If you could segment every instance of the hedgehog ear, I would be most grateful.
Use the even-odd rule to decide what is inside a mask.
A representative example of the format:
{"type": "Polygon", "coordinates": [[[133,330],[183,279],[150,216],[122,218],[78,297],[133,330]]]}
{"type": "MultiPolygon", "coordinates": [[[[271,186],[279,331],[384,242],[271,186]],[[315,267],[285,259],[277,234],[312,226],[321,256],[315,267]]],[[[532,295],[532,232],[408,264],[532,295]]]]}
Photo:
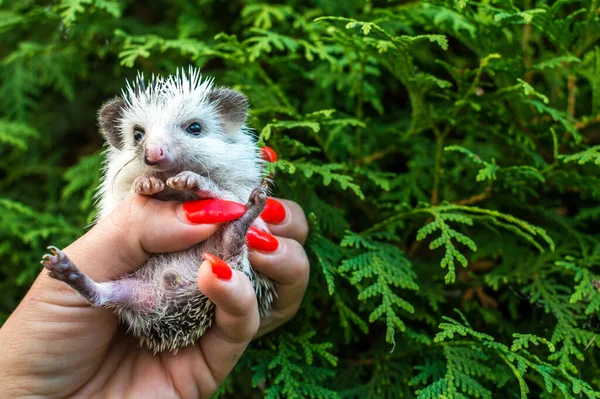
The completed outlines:
{"type": "Polygon", "coordinates": [[[237,133],[245,122],[247,117],[247,113],[249,105],[248,100],[244,95],[237,91],[225,88],[212,89],[208,97],[210,103],[215,102],[217,107],[218,113],[223,122],[225,130],[228,134],[233,134],[237,133]]]}
{"type": "Polygon", "coordinates": [[[123,115],[123,110],[125,107],[125,102],[121,97],[116,97],[104,103],[98,114],[98,120],[101,132],[109,144],[118,149],[120,149],[122,145],[122,137],[120,133],[120,120],[123,115]]]}

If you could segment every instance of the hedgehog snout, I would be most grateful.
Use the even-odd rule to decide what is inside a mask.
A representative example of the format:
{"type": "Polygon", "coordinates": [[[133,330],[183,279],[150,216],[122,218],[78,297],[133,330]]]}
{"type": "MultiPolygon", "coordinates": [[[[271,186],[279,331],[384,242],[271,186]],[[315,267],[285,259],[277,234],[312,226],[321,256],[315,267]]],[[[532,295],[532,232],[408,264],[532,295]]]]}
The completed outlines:
{"type": "Polygon", "coordinates": [[[144,164],[151,166],[168,163],[170,161],[170,157],[166,147],[163,144],[152,142],[146,144],[144,154],[144,164]]]}

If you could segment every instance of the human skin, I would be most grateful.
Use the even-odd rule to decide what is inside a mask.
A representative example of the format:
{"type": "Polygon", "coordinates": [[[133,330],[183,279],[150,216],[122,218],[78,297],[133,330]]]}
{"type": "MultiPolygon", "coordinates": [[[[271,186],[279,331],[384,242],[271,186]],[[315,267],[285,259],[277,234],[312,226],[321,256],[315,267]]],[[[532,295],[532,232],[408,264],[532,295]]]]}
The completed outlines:
{"type": "MultiPolygon", "coordinates": [[[[242,272],[234,271],[231,280],[218,279],[207,260],[199,265],[198,285],[216,306],[214,324],[195,345],[181,349],[176,356],[168,351],[154,355],[145,348],[139,348],[134,338],[126,334],[112,311],[92,307],[66,284],[50,278],[45,271],[40,274],[25,297],[0,330],[0,398],[53,397],[209,398],[230,372],[252,339],[273,330],[293,317],[297,311],[308,282],[309,264],[302,246],[308,231],[306,220],[300,207],[292,201],[278,200],[285,208],[285,220],[268,226],[279,243],[275,251],[251,251],[250,259],[253,267],[276,281],[278,294],[270,317],[260,320],[255,295],[250,281],[242,272]]],[[[171,252],[185,249],[209,237],[218,229],[219,225],[190,223],[185,216],[181,204],[157,201],[147,197],[135,196],[124,201],[108,216],[64,250],[71,260],[95,281],[108,281],[131,272],[144,263],[149,253],[171,252]]]]}

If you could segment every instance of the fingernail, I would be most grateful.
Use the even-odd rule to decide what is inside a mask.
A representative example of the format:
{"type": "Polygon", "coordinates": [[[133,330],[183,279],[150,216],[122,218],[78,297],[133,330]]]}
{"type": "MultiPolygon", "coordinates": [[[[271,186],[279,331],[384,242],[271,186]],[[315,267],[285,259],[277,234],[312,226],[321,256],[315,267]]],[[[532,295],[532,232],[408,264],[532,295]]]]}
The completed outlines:
{"type": "Polygon", "coordinates": [[[205,251],[202,255],[207,262],[211,265],[212,271],[217,277],[217,278],[228,281],[231,280],[233,274],[231,269],[224,261],[217,257],[205,251]]]}
{"type": "Polygon", "coordinates": [[[277,161],[278,157],[276,153],[271,147],[265,146],[261,148],[260,152],[261,158],[268,162],[273,162],[277,161]]]}
{"type": "Polygon", "coordinates": [[[184,213],[189,222],[197,224],[211,224],[228,222],[236,219],[240,217],[246,212],[246,208],[244,205],[231,201],[211,199],[204,200],[200,200],[185,202],[183,206],[184,213]]]}
{"type": "Polygon", "coordinates": [[[266,223],[271,223],[275,224],[283,222],[286,216],[286,212],[284,206],[280,202],[276,200],[271,198],[267,198],[266,203],[262,212],[260,216],[266,223]]]}
{"type": "Polygon", "coordinates": [[[279,242],[274,236],[263,230],[261,230],[255,227],[250,227],[246,236],[247,240],[248,246],[253,249],[269,252],[273,252],[278,248],[279,242]]]}

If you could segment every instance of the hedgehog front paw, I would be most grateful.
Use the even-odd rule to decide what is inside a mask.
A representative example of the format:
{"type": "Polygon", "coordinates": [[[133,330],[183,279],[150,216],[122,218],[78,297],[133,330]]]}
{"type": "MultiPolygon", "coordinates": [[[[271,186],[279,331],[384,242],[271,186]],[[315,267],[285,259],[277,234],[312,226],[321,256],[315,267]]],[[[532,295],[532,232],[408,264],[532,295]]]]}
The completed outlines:
{"type": "Polygon", "coordinates": [[[145,176],[145,175],[137,178],[134,182],[134,189],[135,193],[141,195],[150,196],[158,193],[164,190],[165,184],[162,180],[153,176],[145,176]]]}
{"type": "Polygon", "coordinates": [[[209,184],[206,178],[196,173],[189,171],[181,172],[175,176],[169,178],[166,182],[167,186],[175,190],[204,190],[208,188],[209,184]]]}

